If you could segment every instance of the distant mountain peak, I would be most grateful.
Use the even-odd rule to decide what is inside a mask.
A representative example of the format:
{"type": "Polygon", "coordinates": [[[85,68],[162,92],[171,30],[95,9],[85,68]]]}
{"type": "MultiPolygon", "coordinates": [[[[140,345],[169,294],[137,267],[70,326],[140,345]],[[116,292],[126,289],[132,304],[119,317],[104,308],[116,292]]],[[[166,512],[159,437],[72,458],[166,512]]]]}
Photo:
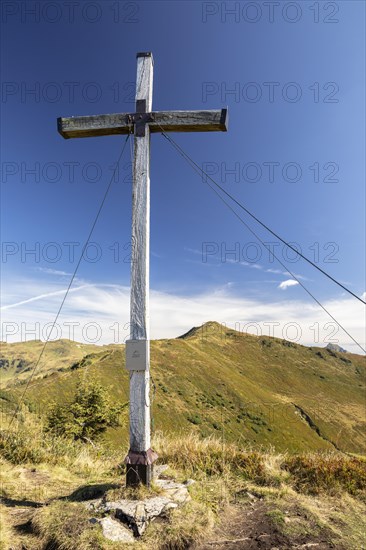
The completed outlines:
{"type": "Polygon", "coordinates": [[[343,348],[336,344],[328,343],[326,347],[326,349],[331,350],[329,351],[344,353],[348,353],[346,349],[343,348]]]}
{"type": "Polygon", "coordinates": [[[228,330],[226,326],[219,323],[215,321],[209,321],[204,323],[200,326],[196,327],[192,327],[192,328],[182,335],[178,336],[177,339],[185,339],[190,338],[196,336],[201,336],[210,334],[211,335],[221,335],[228,330]]]}

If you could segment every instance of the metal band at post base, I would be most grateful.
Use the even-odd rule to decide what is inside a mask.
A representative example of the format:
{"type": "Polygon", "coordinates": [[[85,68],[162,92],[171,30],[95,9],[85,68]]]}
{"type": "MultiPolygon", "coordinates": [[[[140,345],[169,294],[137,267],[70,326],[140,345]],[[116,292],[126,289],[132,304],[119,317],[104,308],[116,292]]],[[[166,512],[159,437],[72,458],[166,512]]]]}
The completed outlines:
{"type": "Polygon", "coordinates": [[[150,449],[146,451],[139,452],[130,450],[125,460],[127,465],[126,482],[127,487],[135,487],[141,484],[149,487],[153,479],[153,463],[158,457],[157,453],[150,449]]]}
{"type": "Polygon", "coordinates": [[[136,465],[129,464],[127,465],[126,480],[126,487],[137,487],[141,484],[145,486],[150,487],[153,480],[154,474],[153,469],[153,465],[148,465],[140,464],[136,465]]]}
{"type": "Polygon", "coordinates": [[[151,465],[158,459],[158,454],[150,448],[146,451],[134,451],[130,449],[128,454],[125,459],[125,463],[128,465],[151,465]]]}

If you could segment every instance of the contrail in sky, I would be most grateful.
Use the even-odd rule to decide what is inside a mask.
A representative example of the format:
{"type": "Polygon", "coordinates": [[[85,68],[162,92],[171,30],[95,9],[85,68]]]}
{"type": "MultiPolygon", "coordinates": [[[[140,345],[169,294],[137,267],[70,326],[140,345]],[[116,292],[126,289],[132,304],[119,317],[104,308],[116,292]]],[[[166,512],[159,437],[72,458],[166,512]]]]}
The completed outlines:
{"type": "MultiPolygon", "coordinates": [[[[6,305],[0,308],[1,310],[5,310],[19,306],[28,303],[36,301],[53,296],[61,295],[65,294],[66,290],[67,289],[63,289],[63,290],[56,291],[43,294],[12,304],[6,305]]],[[[69,290],[69,292],[77,291],[94,285],[83,285],[69,290]]]]}

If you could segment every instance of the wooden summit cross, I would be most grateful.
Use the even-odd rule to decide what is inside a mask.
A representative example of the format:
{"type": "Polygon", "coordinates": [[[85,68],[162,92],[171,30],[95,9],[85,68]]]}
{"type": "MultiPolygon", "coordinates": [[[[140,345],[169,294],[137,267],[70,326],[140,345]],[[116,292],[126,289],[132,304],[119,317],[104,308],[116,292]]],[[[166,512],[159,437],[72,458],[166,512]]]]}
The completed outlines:
{"type": "Polygon", "coordinates": [[[127,468],[126,482],[129,487],[141,483],[149,485],[152,477],[153,463],[158,457],[150,447],[150,405],[149,392],[150,388],[149,325],[149,271],[150,180],[150,133],[169,132],[184,132],[227,131],[227,109],[195,111],[152,111],[153,69],[153,58],[150,52],[137,53],[136,112],[63,118],[58,118],[58,131],[65,138],[93,137],[118,134],[129,134],[134,129],[133,195],[132,206],[132,247],[130,315],[131,339],[126,342],[126,367],[130,374],[130,449],[126,458],[127,468]]]}

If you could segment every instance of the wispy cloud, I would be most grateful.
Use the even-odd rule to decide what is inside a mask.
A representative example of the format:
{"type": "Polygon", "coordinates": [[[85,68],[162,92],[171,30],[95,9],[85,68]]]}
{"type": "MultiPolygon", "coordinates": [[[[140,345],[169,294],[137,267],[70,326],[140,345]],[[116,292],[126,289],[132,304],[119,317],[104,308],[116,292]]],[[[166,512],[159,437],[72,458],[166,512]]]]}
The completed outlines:
{"type": "MultiPolygon", "coordinates": [[[[360,354],[360,350],[317,305],[298,297],[290,299],[278,298],[247,297],[237,286],[229,283],[209,291],[185,295],[151,290],[150,296],[151,312],[151,338],[168,338],[175,337],[209,320],[215,320],[234,329],[255,334],[271,335],[309,345],[325,345],[331,341],[360,354]]],[[[113,284],[88,284],[84,283],[71,290],[59,318],[53,338],[68,338],[83,342],[101,344],[122,342],[129,337],[129,317],[130,291],[129,287],[113,284]]],[[[43,282],[32,279],[19,281],[13,278],[6,289],[13,299],[11,304],[4,306],[2,314],[2,339],[8,341],[18,341],[26,339],[45,338],[66,290],[60,281],[45,289],[43,282]],[[24,289],[33,294],[30,298],[24,299],[24,289]]],[[[334,315],[361,344],[365,346],[363,307],[353,299],[344,297],[324,302],[324,306],[334,315]]]]}
{"type": "Polygon", "coordinates": [[[201,255],[202,257],[202,250],[194,249],[188,247],[184,247],[184,250],[191,253],[197,255],[201,255]]]}
{"type": "MultiPolygon", "coordinates": [[[[288,276],[291,275],[289,271],[285,271],[271,268],[267,268],[260,264],[246,261],[243,260],[239,261],[235,259],[231,258],[226,258],[224,263],[218,258],[216,263],[211,262],[207,262],[207,264],[212,265],[224,264],[227,263],[245,267],[252,269],[260,270],[265,273],[269,273],[288,276]]],[[[303,280],[309,280],[304,276],[300,274],[294,273],[292,274],[297,278],[303,280]]],[[[186,249],[196,253],[199,251],[194,251],[189,249],[186,249]]]]}
{"type": "Polygon", "coordinates": [[[289,280],[282,281],[278,286],[279,290],[280,289],[286,290],[289,287],[298,285],[299,284],[298,281],[297,281],[293,279],[287,279],[289,280]]]}
{"type": "Polygon", "coordinates": [[[71,273],[59,270],[52,269],[50,268],[39,267],[35,269],[37,270],[37,271],[48,274],[58,276],[70,276],[73,274],[71,273]]]}
{"type": "Polygon", "coordinates": [[[278,269],[273,269],[269,268],[268,270],[267,268],[267,272],[275,274],[287,274],[282,271],[278,269]]]}

